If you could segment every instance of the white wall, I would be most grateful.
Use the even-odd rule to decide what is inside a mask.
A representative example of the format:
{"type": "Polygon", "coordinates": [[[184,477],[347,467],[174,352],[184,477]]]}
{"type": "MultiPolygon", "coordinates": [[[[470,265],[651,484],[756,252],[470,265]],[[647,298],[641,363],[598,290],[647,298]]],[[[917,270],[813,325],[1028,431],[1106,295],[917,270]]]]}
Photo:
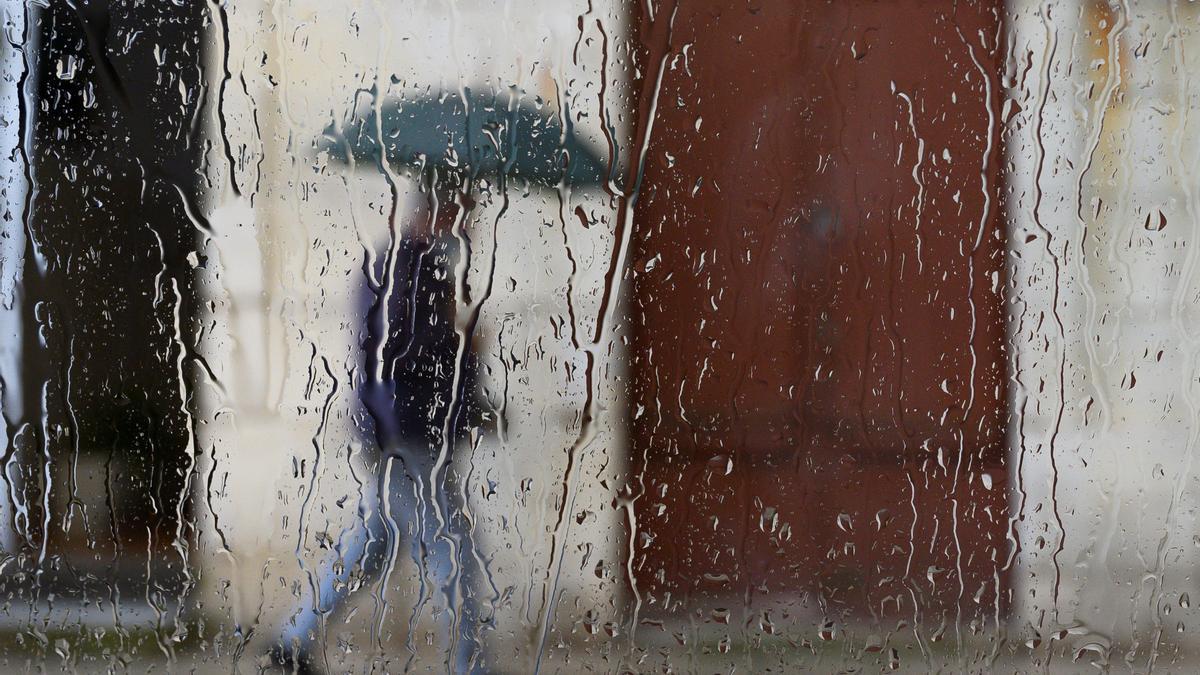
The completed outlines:
{"type": "MultiPolygon", "coordinates": [[[[352,475],[353,416],[361,413],[350,379],[361,363],[362,311],[356,301],[365,249],[385,237],[390,199],[385,179],[369,169],[353,172],[316,154],[312,145],[330,123],[347,112],[359,87],[397,92],[515,85],[555,106],[570,95],[580,131],[601,151],[598,93],[603,79],[619,94],[625,73],[599,73],[601,19],[614,49],[625,31],[619,7],[593,1],[581,41],[578,24],[589,3],[302,2],[229,4],[232,77],[224,103],[242,196],[226,187],[210,208],[215,237],[209,246],[207,297],[217,305],[203,348],[225,388],[204,385],[203,471],[216,477],[206,492],[209,593],[227,603],[237,622],[258,622],[265,636],[292,606],[290,583],[307,583],[295,555],[301,508],[306,508],[305,565],[319,566],[316,533],[351,527],[360,481],[371,477],[360,464],[352,475]],[[295,460],[319,471],[309,500],[311,473],[294,476],[295,460]],[[231,594],[220,591],[222,577],[234,580],[231,594]],[[328,425],[320,426],[328,397],[328,425]],[[231,551],[223,552],[217,528],[231,551]]],[[[471,507],[495,583],[507,598],[498,609],[513,648],[527,655],[546,609],[551,535],[569,450],[578,436],[584,400],[584,355],[556,325],[569,321],[565,294],[570,283],[581,334],[588,333],[599,303],[616,204],[596,187],[571,194],[562,209],[554,190],[513,191],[508,210],[499,221],[494,295],[485,307],[479,327],[491,393],[508,392],[504,437],[486,437],[470,458],[476,482],[471,507]],[[604,221],[584,230],[573,213],[577,205],[604,221]],[[563,233],[579,266],[572,279],[563,233]],[[485,501],[479,487],[491,481],[496,493],[485,501]]],[[[597,393],[607,410],[596,439],[580,452],[582,480],[576,511],[591,513],[560,546],[565,553],[561,622],[579,618],[576,598],[617,618],[620,580],[593,574],[597,561],[622,570],[623,516],[611,506],[624,466],[621,346],[617,341],[601,349],[597,393]]],[[[481,243],[470,275],[477,283],[487,268],[491,230],[501,203],[483,203],[472,237],[481,243]]],[[[228,187],[228,165],[218,147],[210,154],[211,176],[228,187]]],[[[397,575],[393,603],[417,588],[410,566],[397,575]]],[[[402,183],[399,214],[410,214],[413,186],[402,183]]],[[[621,113],[624,102],[610,92],[611,114],[621,113]]],[[[403,634],[404,618],[395,618],[392,628],[403,634]]]]}
{"type": "Polygon", "coordinates": [[[1196,138],[1200,84],[1193,76],[1200,53],[1200,13],[1186,3],[1120,3],[1106,13],[1084,10],[1106,3],[1038,3],[1012,2],[1013,55],[1007,67],[1014,113],[1008,124],[1010,251],[1012,275],[1010,288],[1011,394],[1010,470],[1017,475],[1011,500],[1014,533],[1021,546],[1014,577],[1017,610],[1013,627],[1022,640],[1066,630],[1074,647],[1114,646],[1113,656],[1144,668],[1176,646],[1194,644],[1192,611],[1181,596],[1200,592],[1192,572],[1200,563],[1196,457],[1200,415],[1196,248],[1198,237],[1196,138]]]}

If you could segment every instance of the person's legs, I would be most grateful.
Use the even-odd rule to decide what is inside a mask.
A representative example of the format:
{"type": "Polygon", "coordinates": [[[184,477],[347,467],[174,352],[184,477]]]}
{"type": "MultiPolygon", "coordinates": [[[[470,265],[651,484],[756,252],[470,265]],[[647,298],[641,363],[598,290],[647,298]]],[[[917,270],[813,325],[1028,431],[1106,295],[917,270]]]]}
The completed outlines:
{"type": "MultiPolygon", "coordinates": [[[[423,616],[434,616],[440,634],[447,636],[445,662],[448,672],[457,673],[479,672],[482,664],[483,645],[477,585],[481,578],[474,538],[468,524],[460,492],[447,477],[448,467],[442,467],[434,484],[434,462],[427,460],[414,481],[411,475],[394,481],[409,497],[392,490],[393,514],[408,514],[407,530],[401,529],[401,537],[409,537],[412,558],[421,576],[421,592],[410,619],[410,636],[423,616]]],[[[402,471],[400,462],[394,462],[393,471],[402,471]]],[[[419,464],[415,461],[403,465],[414,469],[419,464]]]]}
{"type": "Polygon", "coordinates": [[[335,614],[356,588],[369,586],[378,573],[388,535],[379,512],[378,482],[373,475],[363,482],[358,514],[353,524],[341,534],[335,546],[335,556],[323,560],[318,568],[310,573],[300,601],[286,623],[277,646],[278,659],[301,672],[321,672],[325,665],[323,656],[325,644],[324,623],[335,614]]]}
{"type": "Polygon", "coordinates": [[[421,581],[419,596],[409,618],[407,643],[413,648],[413,634],[423,617],[434,616],[439,631],[448,638],[445,664],[449,673],[481,672],[483,662],[482,617],[478,600],[481,571],[460,490],[441,470],[438,488],[429,489],[434,465],[423,453],[398,452],[380,461],[378,476],[365,482],[357,524],[343,533],[336,547],[337,556],[328,559],[310,576],[310,582],[280,636],[276,659],[301,673],[325,671],[326,623],[341,611],[355,590],[377,588],[383,599],[392,580],[389,571],[399,568],[399,553],[407,548],[421,581]]]}

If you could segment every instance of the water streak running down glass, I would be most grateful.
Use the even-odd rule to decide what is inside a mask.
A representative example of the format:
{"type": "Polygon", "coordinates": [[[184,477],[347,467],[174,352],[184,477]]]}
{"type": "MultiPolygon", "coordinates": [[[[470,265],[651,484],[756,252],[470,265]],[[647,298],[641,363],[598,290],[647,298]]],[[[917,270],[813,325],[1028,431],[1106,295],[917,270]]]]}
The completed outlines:
{"type": "Polygon", "coordinates": [[[0,0],[0,548],[0,672],[607,673],[680,672],[1195,672],[1200,662],[1193,594],[1200,598],[1200,264],[1200,120],[1200,6],[1187,0],[608,1],[317,0],[0,0]]]}

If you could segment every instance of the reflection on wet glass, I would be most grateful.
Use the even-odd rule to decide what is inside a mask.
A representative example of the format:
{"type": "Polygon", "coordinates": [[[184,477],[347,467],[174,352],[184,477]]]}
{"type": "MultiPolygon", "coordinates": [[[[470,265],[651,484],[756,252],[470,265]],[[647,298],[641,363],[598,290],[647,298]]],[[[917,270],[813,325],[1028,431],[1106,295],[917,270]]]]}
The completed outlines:
{"type": "Polygon", "coordinates": [[[466,2],[4,0],[0,49],[0,434],[0,669],[100,672],[492,672],[1193,671],[1200,663],[1191,605],[1200,550],[1195,459],[1200,433],[1200,275],[1197,271],[1196,120],[1200,11],[1189,2],[1030,1],[466,2]]]}

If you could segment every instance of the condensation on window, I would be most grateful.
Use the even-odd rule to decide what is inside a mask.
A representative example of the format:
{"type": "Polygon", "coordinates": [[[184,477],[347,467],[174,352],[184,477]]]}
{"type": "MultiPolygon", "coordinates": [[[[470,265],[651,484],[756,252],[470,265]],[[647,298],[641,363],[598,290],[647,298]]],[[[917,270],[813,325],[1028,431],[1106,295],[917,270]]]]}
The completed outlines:
{"type": "Polygon", "coordinates": [[[1195,456],[1200,435],[1200,282],[1195,244],[1199,9],[1184,0],[861,0],[265,1],[0,0],[0,548],[0,670],[90,672],[1192,672],[1200,662],[1191,598],[1200,554],[1195,456]]]}

